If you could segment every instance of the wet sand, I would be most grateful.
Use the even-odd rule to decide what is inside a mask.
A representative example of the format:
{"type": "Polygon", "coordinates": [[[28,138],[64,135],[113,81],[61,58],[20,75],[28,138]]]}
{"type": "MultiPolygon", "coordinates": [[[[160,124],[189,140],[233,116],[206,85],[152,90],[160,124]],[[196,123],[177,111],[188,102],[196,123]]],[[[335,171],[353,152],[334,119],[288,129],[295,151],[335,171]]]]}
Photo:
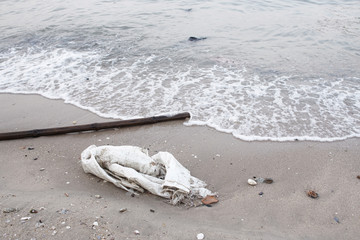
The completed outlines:
{"type": "MultiPolygon", "coordinates": [[[[204,233],[206,239],[356,239],[360,233],[360,210],[359,206],[360,180],[355,177],[360,174],[360,139],[356,138],[331,143],[309,142],[245,142],[207,127],[186,127],[181,120],[160,124],[84,133],[6,141],[0,141],[0,239],[181,239],[195,239],[198,233],[204,233]],[[91,144],[99,145],[134,145],[150,149],[151,155],[159,151],[170,151],[195,176],[207,182],[209,189],[218,193],[220,202],[210,207],[189,208],[169,205],[164,199],[148,194],[132,197],[122,190],[91,175],[84,173],[80,164],[80,153],[91,144]],[[273,177],[274,183],[249,186],[246,179],[254,177],[273,177]],[[311,188],[319,194],[319,199],[309,198],[306,193],[311,188]],[[16,212],[4,213],[5,208],[18,208],[16,212]],[[118,211],[123,208],[128,208],[123,214],[118,211]],[[38,213],[30,213],[30,209],[36,209],[38,213]],[[21,217],[32,217],[22,222],[21,217]],[[134,235],[136,229],[141,235],[134,235]],[[99,225],[93,227],[95,221],[99,225]]],[[[108,121],[113,119],[103,119],[89,112],[57,100],[51,100],[35,95],[0,94],[0,132],[4,132],[73,125],[74,120],[78,124],[108,121]]]]}

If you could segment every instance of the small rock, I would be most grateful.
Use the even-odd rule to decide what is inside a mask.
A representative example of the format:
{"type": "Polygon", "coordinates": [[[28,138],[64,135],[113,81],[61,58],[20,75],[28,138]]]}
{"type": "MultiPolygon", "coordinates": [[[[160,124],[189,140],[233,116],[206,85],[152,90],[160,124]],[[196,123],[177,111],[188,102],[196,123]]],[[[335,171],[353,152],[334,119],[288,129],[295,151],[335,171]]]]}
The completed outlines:
{"type": "Polygon", "coordinates": [[[3,213],[10,213],[19,211],[19,209],[15,208],[5,208],[3,211],[3,213]]]}
{"type": "Polygon", "coordinates": [[[38,157],[37,157],[32,160],[38,160],[38,157]]]}
{"type": "Polygon", "coordinates": [[[197,235],[197,239],[200,240],[204,239],[204,237],[205,237],[203,233],[198,233],[197,235]]]}
{"type": "Polygon", "coordinates": [[[40,171],[44,171],[46,169],[44,168],[40,168],[40,171]]]}
{"type": "Polygon", "coordinates": [[[337,223],[341,223],[340,222],[339,218],[335,216],[334,219],[337,223]]]}
{"type": "Polygon", "coordinates": [[[253,186],[257,185],[257,182],[256,181],[252,179],[248,179],[248,184],[252,186],[253,186]]]}
{"type": "Polygon", "coordinates": [[[196,37],[189,37],[188,41],[198,41],[208,39],[205,37],[198,37],[200,38],[196,37]]]}
{"type": "Polygon", "coordinates": [[[75,125],[77,124],[77,121],[75,121],[71,122],[75,125]]]}
{"type": "Polygon", "coordinates": [[[39,212],[35,209],[31,209],[30,212],[31,213],[35,214],[39,212]]]}
{"type": "Polygon", "coordinates": [[[69,197],[69,194],[68,193],[64,193],[65,196],[68,197],[69,197]]]}
{"type": "Polygon", "coordinates": [[[57,234],[57,231],[55,229],[52,233],[52,237],[53,236],[57,234]]]}
{"type": "Polygon", "coordinates": [[[70,184],[70,182],[66,182],[66,184],[70,184]]]}
{"type": "Polygon", "coordinates": [[[94,221],[96,222],[93,222],[93,228],[99,226],[98,222],[94,221]]]}
{"type": "Polygon", "coordinates": [[[100,199],[102,197],[99,195],[94,195],[94,197],[100,199]]]}
{"type": "Polygon", "coordinates": [[[121,213],[122,213],[128,210],[126,209],[128,208],[123,208],[118,211],[121,213]]]}
{"type": "Polygon", "coordinates": [[[156,210],[150,209],[150,212],[154,213],[155,211],[156,210]]]}
{"type": "Polygon", "coordinates": [[[54,230],[57,228],[54,226],[52,226],[51,229],[54,230]]]}
{"type": "Polygon", "coordinates": [[[71,227],[70,226],[66,226],[66,229],[71,229],[71,227]]]}
{"type": "Polygon", "coordinates": [[[32,147],[28,147],[28,150],[34,150],[36,148],[32,147]]]}
{"type": "Polygon", "coordinates": [[[265,193],[262,192],[260,192],[259,195],[261,196],[265,193]]]}
{"type": "Polygon", "coordinates": [[[135,230],[134,233],[136,235],[140,235],[140,232],[137,230],[135,230]]]}

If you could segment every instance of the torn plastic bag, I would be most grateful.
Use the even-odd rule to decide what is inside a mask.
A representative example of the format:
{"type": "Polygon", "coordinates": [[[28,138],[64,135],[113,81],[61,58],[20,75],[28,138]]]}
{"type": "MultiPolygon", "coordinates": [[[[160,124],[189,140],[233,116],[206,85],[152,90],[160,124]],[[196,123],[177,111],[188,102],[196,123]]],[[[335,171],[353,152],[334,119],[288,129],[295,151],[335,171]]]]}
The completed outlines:
{"type": "Polygon", "coordinates": [[[195,177],[191,176],[190,171],[184,167],[177,161],[173,155],[167,152],[160,152],[151,157],[148,154],[147,150],[134,146],[99,146],[91,145],[81,153],[81,159],[82,167],[86,173],[90,173],[96,176],[112,183],[118,187],[133,193],[148,191],[156,195],[169,199],[171,204],[185,203],[190,205],[195,198],[203,198],[209,195],[216,195],[206,188],[206,183],[195,177]]]}

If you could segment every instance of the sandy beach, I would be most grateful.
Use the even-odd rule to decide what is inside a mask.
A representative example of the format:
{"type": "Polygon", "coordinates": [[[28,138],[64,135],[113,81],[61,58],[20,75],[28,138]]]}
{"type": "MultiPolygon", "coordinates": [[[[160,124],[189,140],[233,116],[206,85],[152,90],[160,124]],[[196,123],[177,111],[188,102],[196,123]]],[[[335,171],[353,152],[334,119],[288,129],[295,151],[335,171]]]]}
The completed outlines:
{"type": "MultiPolygon", "coordinates": [[[[0,239],[181,239],[196,239],[197,233],[203,233],[207,239],[357,239],[360,233],[359,181],[360,169],[360,139],[356,138],[329,143],[313,142],[246,142],[207,127],[186,127],[181,120],[160,124],[84,133],[6,141],[0,141],[0,239]],[[193,208],[169,205],[164,199],[148,194],[133,197],[115,186],[83,172],[80,162],[80,153],[91,144],[100,145],[134,145],[149,149],[151,155],[159,151],[167,151],[173,154],[193,175],[207,182],[210,190],[217,192],[220,201],[211,207],[204,206],[193,208]],[[247,185],[247,180],[254,177],[273,178],[274,184],[247,185]],[[306,190],[315,190],[319,195],[318,200],[307,197],[306,190]],[[5,213],[7,208],[16,208],[15,212],[5,213]],[[32,217],[22,222],[22,217],[32,217]],[[29,213],[34,208],[38,213],[29,213]],[[134,234],[135,229],[139,231],[139,235],[134,234]],[[124,207],[127,211],[119,212],[124,207]],[[93,227],[95,221],[99,225],[93,227]]],[[[89,112],[58,100],[51,100],[35,95],[0,94],[0,132],[5,132],[64,126],[97,122],[110,121],[114,119],[103,119],[89,112]]]]}

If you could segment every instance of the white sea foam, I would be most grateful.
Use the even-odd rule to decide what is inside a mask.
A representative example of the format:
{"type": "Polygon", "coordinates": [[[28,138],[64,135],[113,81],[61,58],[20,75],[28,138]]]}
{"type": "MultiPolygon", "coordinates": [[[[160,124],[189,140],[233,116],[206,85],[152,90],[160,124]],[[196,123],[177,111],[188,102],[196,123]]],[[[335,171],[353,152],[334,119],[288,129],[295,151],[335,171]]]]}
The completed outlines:
{"type": "Polygon", "coordinates": [[[330,141],[340,140],[352,137],[360,137],[360,78],[334,78],[330,79],[314,78],[303,78],[296,76],[263,76],[248,70],[242,66],[230,66],[214,60],[214,64],[202,67],[185,64],[179,67],[171,58],[166,58],[151,54],[114,63],[110,60],[104,60],[102,53],[53,48],[45,49],[30,48],[25,51],[21,49],[13,49],[0,54],[0,92],[25,93],[37,93],[49,98],[59,98],[104,117],[119,118],[130,118],[190,111],[192,116],[187,125],[206,125],[221,131],[233,134],[236,137],[247,141],[260,140],[285,141],[299,140],[330,141]]]}

